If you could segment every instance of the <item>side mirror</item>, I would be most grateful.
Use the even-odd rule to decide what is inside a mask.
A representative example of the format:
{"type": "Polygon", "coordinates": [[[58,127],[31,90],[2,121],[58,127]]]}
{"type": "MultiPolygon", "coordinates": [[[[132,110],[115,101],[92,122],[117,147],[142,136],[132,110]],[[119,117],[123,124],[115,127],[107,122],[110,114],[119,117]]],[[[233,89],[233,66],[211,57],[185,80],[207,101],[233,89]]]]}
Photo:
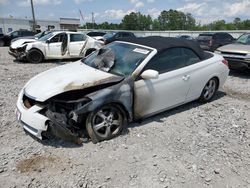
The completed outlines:
{"type": "Polygon", "coordinates": [[[149,69],[149,70],[144,71],[141,75],[142,78],[145,79],[158,79],[159,75],[159,72],[154,70],[149,69]]]}
{"type": "Polygon", "coordinates": [[[49,45],[50,41],[49,38],[48,40],[47,38],[46,43],[48,43],[49,45]]]}

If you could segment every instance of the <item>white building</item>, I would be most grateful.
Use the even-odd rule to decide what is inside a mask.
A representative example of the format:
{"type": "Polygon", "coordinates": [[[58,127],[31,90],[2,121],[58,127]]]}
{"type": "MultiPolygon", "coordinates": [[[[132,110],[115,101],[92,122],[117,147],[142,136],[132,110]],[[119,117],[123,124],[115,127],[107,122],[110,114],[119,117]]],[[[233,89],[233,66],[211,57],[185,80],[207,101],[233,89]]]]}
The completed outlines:
{"type": "MultiPolygon", "coordinates": [[[[52,28],[56,30],[61,30],[59,29],[68,30],[77,30],[77,29],[80,24],[80,19],[68,18],[60,18],[60,21],[50,20],[36,20],[37,30],[43,31],[48,29],[48,27],[52,28]]],[[[6,34],[7,33],[16,30],[23,29],[32,30],[33,20],[29,19],[15,18],[1,18],[0,16],[0,33],[6,34]]]]}

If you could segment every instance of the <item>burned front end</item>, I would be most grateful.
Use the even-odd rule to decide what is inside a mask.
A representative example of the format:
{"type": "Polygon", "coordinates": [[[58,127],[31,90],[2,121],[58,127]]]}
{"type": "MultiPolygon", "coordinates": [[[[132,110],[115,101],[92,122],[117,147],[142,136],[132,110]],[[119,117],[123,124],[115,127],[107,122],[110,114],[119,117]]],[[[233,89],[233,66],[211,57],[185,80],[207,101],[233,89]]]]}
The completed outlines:
{"type": "Polygon", "coordinates": [[[127,121],[133,120],[133,101],[134,79],[132,73],[148,55],[152,51],[127,43],[120,42],[111,44],[98,50],[81,60],[76,62],[53,68],[38,75],[31,79],[20,93],[17,104],[17,119],[22,122],[23,128],[35,136],[41,139],[53,135],[60,138],[77,143],[81,143],[84,138],[89,136],[94,143],[111,138],[118,134],[127,121]],[[93,132],[93,124],[97,126],[101,126],[99,134],[93,132]],[[101,115],[97,115],[96,121],[90,118],[101,112],[101,115]],[[113,106],[108,113],[108,106],[113,106]]]}
{"type": "Polygon", "coordinates": [[[17,118],[27,132],[40,139],[55,137],[68,141],[80,144],[91,136],[86,132],[85,121],[88,113],[107,103],[120,103],[128,112],[128,116],[132,118],[132,92],[131,85],[127,79],[117,77],[106,80],[104,80],[99,83],[95,83],[90,87],[82,89],[77,89],[71,88],[74,90],[67,91],[52,97],[44,102],[40,102],[28,94],[23,89],[20,93],[18,99],[16,112],[17,118]]]}

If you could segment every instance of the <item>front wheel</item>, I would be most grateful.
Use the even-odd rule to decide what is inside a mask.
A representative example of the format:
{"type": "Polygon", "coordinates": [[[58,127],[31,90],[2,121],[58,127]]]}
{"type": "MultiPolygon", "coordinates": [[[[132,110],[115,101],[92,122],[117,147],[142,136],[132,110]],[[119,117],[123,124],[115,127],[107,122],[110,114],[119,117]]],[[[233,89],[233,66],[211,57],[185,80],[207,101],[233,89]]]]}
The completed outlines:
{"type": "Polygon", "coordinates": [[[91,137],[92,142],[95,143],[100,142],[98,141],[108,140],[118,135],[121,131],[123,127],[127,124],[127,120],[126,115],[122,108],[117,105],[113,104],[109,104],[101,107],[94,111],[89,114],[86,120],[86,128],[90,137],[91,137]]]}
{"type": "Polygon", "coordinates": [[[213,78],[209,80],[203,89],[202,93],[199,100],[201,101],[199,102],[207,102],[211,100],[215,94],[216,91],[218,87],[218,82],[216,78],[213,78]]]}
{"type": "Polygon", "coordinates": [[[42,52],[36,49],[32,49],[28,52],[27,57],[28,62],[33,63],[38,63],[42,62],[43,58],[43,56],[42,52]]]}

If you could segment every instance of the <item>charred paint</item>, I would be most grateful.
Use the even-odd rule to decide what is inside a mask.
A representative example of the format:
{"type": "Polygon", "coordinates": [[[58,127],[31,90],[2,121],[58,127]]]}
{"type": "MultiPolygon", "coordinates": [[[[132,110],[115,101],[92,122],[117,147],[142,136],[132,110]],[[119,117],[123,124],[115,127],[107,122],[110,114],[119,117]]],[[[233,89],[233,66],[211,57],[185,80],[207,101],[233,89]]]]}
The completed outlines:
{"type": "Polygon", "coordinates": [[[81,89],[89,88],[89,87],[101,85],[111,83],[118,82],[124,79],[123,77],[119,77],[115,76],[113,77],[103,78],[103,79],[96,81],[88,83],[83,84],[75,83],[77,82],[72,82],[66,85],[63,90],[64,91],[76,90],[81,89]]]}
{"type": "Polygon", "coordinates": [[[85,96],[91,99],[91,102],[86,104],[75,110],[75,113],[79,115],[90,112],[103,105],[111,103],[117,103],[123,106],[128,114],[129,121],[133,119],[133,82],[130,78],[126,78],[121,82],[117,84],[89,94],[85,96]]]}

